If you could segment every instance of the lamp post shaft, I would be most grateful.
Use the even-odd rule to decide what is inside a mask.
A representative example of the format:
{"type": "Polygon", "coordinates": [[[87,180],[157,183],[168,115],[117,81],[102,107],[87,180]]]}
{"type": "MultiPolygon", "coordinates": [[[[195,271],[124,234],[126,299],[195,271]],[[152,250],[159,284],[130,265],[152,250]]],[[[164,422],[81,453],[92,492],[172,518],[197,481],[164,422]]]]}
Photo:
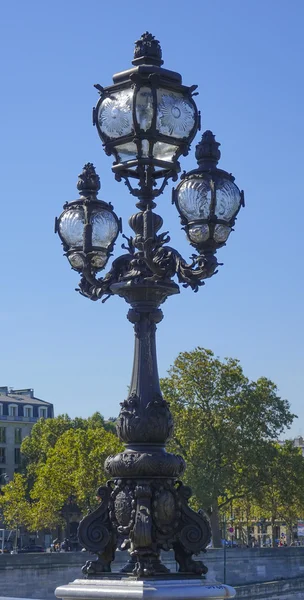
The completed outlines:
{"type": "Polygon", "coordinates": [[[135,340],[133,369],[130,387],[130,395],[138,397],[143,408],[156,396],[161,396],[158,373],[156,350],[156,323],[162,319],[162,312],[158,309],[150,308],[149,312],[147,306],[141,306],[136,309],[131,309],[128,314],[128,319],[134,324],[135,340]]]}
{"type": "MultiPolygon", "coordinates": [[[[126,445],[130,442],[138,444],[143,442],[164,445],[171,434],[173,427],[172,418],[167,404],[163,399],[160,388],[157,363],[156,342],[156,326],[163,318],[163,313],[159,307],[165,301],[168,296],[179,292],[178,286],[171,281],[161,282],[153,279],[153,272],[149,271],[150,276],[142,284],[136,279],[119,282],[112,285],[111,291],[124,298],[131,307],[127,315],[128,320],[134,325],[135,338],[133,368],[128,399],[123,402],[117,425],[118,436],[126,445]],[[155,416],[152,420],[152,411],[155,416]]],[[[130,266],[142,276],[143,272],[148,275],[149,268],[146,261],[151,253],[151,248],[157,247],[157,230],[162,226],[162,219],[149,207],[133,216],[130,220],[130,224],[136,234],[132,242],[133,246],[139,251],[138,255],[130,266]]],[[[155,206],[151,197],[149,204],[155,206]]]]}

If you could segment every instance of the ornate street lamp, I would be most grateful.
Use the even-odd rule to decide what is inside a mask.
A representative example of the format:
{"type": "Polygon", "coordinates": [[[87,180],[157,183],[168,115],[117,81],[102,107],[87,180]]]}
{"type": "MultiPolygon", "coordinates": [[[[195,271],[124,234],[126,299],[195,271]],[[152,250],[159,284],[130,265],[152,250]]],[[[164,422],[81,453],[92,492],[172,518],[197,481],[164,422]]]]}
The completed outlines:
{"type": "Polygon", "coordinates": [[[219,144],[211,131],[207,131],[203,134],[201,142],[196,146],[196,156],[198,163],[198,168],[182,175],[181,181],[173,193],[173,199],[181,216],[181,221],[185,228],[190,243],[199,251],[205,253],[213,253],[225,244],[229,236],[241,206],[244,206],[244,193],[235,185],[233,176],[225,171],[217,168],[217,164],[220,158],[219,144]]]}
{"type": "MultiPolygon", "coordinates": [[[[139,196],[145,191],[146,199],[151,199],[153,180],[163,178],[164,186],[168,178],[175,178],[180,169],[177,159],[181,154],[187,155],[190,143],[195,136],[199,123],[199,116],[192,95],[197,86],[187,87],[182,84],[181,76],[177,73],[161,68],[163,63],[161,49],[158,41],[148,31],[136,43],[133,64],[135,68],[113,75],[113,85],[106,88],[96,85],[101,97],[93,113],[93,122],[104,145],[106,153],[115,157],[113,170],[118,180],[124,178],[129,183],[130,177],[140,181],[139,196]]],[[[163,191],[161,186],[152,196],[158,195],[163,191]]]]}
{"type": "Polygon", "coordinates": [[[162,217],[153,212],[155,200],[162,192],[169,179],[176,180],[180,169],[178,158],[187,153],[199,126],[199,115],[192,95],[197,86],[185,87],[179,74],[163,69],[159,42],[147,32],[135,44],[134,67],[113,77],[113,85],[107,88],[95,86],[101,94],[92,118],[107,154],[114,155],[113,171],[117,180],[124,180],[130,192],[137,200],[138,212],[130,217],[129,224],[135,234],[122,246],[126,252],[114,260],[108,273],[102,278],[97,277],[97,272],[104,268],[121,227],[111,205],[98,200],[99,179],[92,164],[86,164],[78,182],[81,199],[67,204],[55,224],[71,266],[82,274],[79,289],[81,294],[95,301],[117,294],[131,306],[127,317],[135,326],[135,351],[129,397],[122,402],[117,427],[119,437],[125,444],[125,451],[106,460],[105,468],[110,479],[107,486],[97,491],[101,501],[98,508],[83,519],[79,527],[79,538],[84,547],[99,556],[97,560],[87,562],[83,571],[88,578],[102,577],[110,572],[118,539],[130,553],[130,561],[122,571],[138,578],[157,576],[168,577],[199,577],[208,571],[203,563],[191,558],[209,545],[211,533],[209,522],[203,511],[195,512],[187,505],[192,491],[179,480],[186,466],[182,457],[166,451],[165,444],[172,434],[173,424],[169,406],[161,394],[157,366],[155,336],[156,326],[163,318],[160,306],[170,295],[179,293],[179,283],[196,291],[210,277],[217,272],[216,250],[225,244],[243,201],[243,195],[234,183],[233,176],[216,167],[220,156],[219,145],[210,131],[205,132],[196,150],[198,168],[184,175],[172,195],[190,242],[197,250],[188,264],[177,250],[167,245],[170,239],[167,233],[158,233],[163,223],[162,217]],[[160,559],[160,551],[173,549],[180,575],[170,575],[160,559]]]}
{"type": "Polygon", "coordinates": [[[55,230],[59,235],[68,259],[73,269],[84,274],[89,280],[91,275],[95,274],[104,268],[107,262],[121,228],[121,223],[114,212],[112,205],[97,199],[97,194],[100,188],[100,181],[94,167],[91,163],[87,163],[79,177],[77,185],[80,195],[80,199],[64,204],[64,210],[59,218],[55,220],[55,230]]]}

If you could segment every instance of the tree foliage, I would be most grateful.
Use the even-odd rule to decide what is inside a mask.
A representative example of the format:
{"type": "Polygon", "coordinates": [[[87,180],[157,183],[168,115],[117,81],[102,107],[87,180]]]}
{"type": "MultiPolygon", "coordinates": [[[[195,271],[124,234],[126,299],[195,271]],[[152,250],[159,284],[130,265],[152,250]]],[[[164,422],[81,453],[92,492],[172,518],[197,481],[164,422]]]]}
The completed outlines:
{"type": "MultiPolygon", "coordinates": [[[[36,503],[35,521],[37,530],[46,522],[44,510],[48,507],[50,521],[54,521],[54,517],[58,515],[58,523],[62,520],[62,511],[71,497],[83,512],[95,505],[96,492],[97,488],[106,482],[103,466],[106,458],[109,454],[115,454],[121,450],[121,445],[115,435],[100,428],[81,430],[82,429],[69,430],[63,433],[57,441],[54,447],[49,450],[45,463],[40,465],[37,471],[37,476],[31,491],[31,497],[36,503]]],[[[51,522],[47,525],[51,527],[51,522]]]]}
{"type": "Polygon", "coordinates": [[[292,536],[293,525],[297,520],[304,515],[304,462],[301,449],[293,446],[292,442],[287,441],[282,445],[274,444],[272,448],[272,455],[271,459],[265,463],[261,476],[260,484],[254,491],[253,496],[259,513],[271,521],[272,527],[272,536],[274,542],[275,534],[275,522],[277,519],[285,521],[289,531],[289,535],[292,536]]]}
{"type": "Polygon", "coordinates": [[[186,481],[193,488],[195,505],[205,507],[210,514],[214,540],[219,546],[220,538],[218,512],[220,506],[229,503],[234,498],[243,497],[254,490],[274,442],[284,429],[290,426],[295,416],[291,413],[288,401],[280,398],[275,383],[264,377],[252,382],[245,376],[238,360],[229,358],[222,361],[211,351],[199,347],[191,352],[180,353],[169,371],[168,377],[160,381],[165,398],[169,401],[175,423],[175,430],[171,448],[182,454],[187,461],[186,481]]]}
{"type": "Polygon", "coordinates": [[[66,414],[57,416],[56,418],[48,419],[41,419],[36,423],[32,429],[30,436],[26,437],[22,443],[21,450],[25,466],[28,474],[33,472],[34,476],[38,465],[45,463],[49,450],[54,447],[61,435],[70,430],[84,430],[100,428],[113,432],[113,428],[111,423],[106,423],[104,419],[100,413],[96,412],[90,417],[86,419],[77,417],[73,419],[66,414]]]}
{"type": "MultiPolygon", "coordinates": [[[[175,423],[175,429],[170,449],[183,455],[187,463],[185,482],[192,487],[194,508],[204,507],[210,513],[214,545],[220,545],[219,511],[226,512],[228,518],[233,503],[233,513],[246,524],[249,532],[252,519],[264,517],[272,521],[274,538],[276,518],[285,520],[291,532],[294,521],[304,515],[304,460],[300,451],[289,442],[281,446],[276,442],[281,433],[290,426],[295,416],[291,413],[288,401],[280,398],[276,385],[264,376],[252,382],[245,375],[239,361],[232,358],[221,360],[211,351],[199,347],[191,352],[180,353],[161,384],[165,399],[169,400],[175,423]]],[[[122,446],[114,432],[114,419],[107,422],[97,413],[88,419],[72,419],[65,415],[50,419],[42,419],[35,424],[29,437],[24,440],[21,448],[24,461],[22,474],[15,474],[14,480],[3,488],[0,505],[7,527],[14,528],[24,525],[31,530],[46,528],[52,529],[68,520],[69,504],[72,498],[82,512],[94,507],[96,502],[96,489],[106,481],[103,466],[105,458],[120,451],[122,446]]]]}
{"type": "Polygon", "coordinates": [[[2,517],[8,529],[16,529],[22,525],[24,525],[32,531],[31,506],[28,499],[28,491],[26,477],[18,473],[15,473],[14,480],[6,484],[2,489],[2,493],[0,496],[0,508],[2,513],[2,517]]]}
{"type": "Polygon", "coordinates": [[[89,419],[71,419],[65,414],[52,419],[41,419],[34,426],[29,437],[23,441],[21,448],[24,458],[24,475],[15,474],[13,481],[3,488],[4,492],[0,500],[5,521],[7,525],[18,521],[18,525],[24,525],[32,530],[47,528],[53,529],[59,525],[63,525],[68,516],[68,506],[71,498],[81,511],[85,511],[96,504],[96,489],[105,482],[104,461],[109,454],[115,454],[122,449],[121,443],[100,414],[96,413],[89,419]]]}

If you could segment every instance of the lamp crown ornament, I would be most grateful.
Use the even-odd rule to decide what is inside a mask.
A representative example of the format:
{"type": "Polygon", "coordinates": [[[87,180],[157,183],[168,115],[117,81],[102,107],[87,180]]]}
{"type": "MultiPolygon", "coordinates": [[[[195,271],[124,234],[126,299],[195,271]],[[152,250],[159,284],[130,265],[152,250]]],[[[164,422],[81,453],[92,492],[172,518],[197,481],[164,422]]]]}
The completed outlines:
{"type": "Polygon", "coordinates": [[[210,130],[206,130],[203,134],[200,142],[196,146],[195,156],[200,167],[204,168],[204,166],[210,167],[208,166],[211,165],[215,167],[220,159],[221,155],[219,148],[221,144],[215,140],[215,135],[210,130]]]}
{"type": "Polygon", "coordinates": [[[94,195],[95,197],[100,189],[100,179],[97,173],[93,164],[89,162],[85,164],[82,171],[78,177],[77,188],[81,196],[94,195]]]}
{"type": "Polygon", "coordinates": [[[135,42],[134,56],[134,60],[132,62],[133,65],[146,64],[161,66],[163,64],[161,47],[159,41],[150,33],[147,31],[142,34],[141,38],[135,42]]]}

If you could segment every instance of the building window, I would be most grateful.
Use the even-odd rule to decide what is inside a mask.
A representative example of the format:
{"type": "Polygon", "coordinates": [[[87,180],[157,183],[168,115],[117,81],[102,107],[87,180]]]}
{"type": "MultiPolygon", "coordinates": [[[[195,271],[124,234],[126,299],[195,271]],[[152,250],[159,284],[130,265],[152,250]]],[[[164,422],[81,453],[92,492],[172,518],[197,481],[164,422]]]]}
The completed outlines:
{"type": "Polygon", "coordinates": [[[17,407],[18,406],[10,404],[12,405],[9,405],[9,416],[16,417],[17,415],[17,407]]]}
{"type": "Polygon", "coordinates": [[[7,482],[6,468],[2,468],[4,467],[0,468],[0,486],[5,485],[8,481],[7,482]]]}
{"type": "Polygon", "coordinates": [[[21,444],[22,440],[22,429],[20,428],[15,428],[15,443],[17,444],[21,444]]]}
{"type": "Polygon", "coordinates": [[[0,403],[0,416],[4,415],[3,414],[3,405],[4,404],[0,403]]]}
{"type": "Polygon", "coordinates": [[[15,454],[15,464],[19,465],[21,461],[21,455],[20,448],[15,448],[14,452],[15,454]]]}
{"type": "Polygon", "coordinates": [[[4,427],[0,427],[0,443],[6,443],[6,428],[4,427]]]}
{"type": "Polygon", "coordinates": [[[6,449],[2,447],[0,447],[0,463],[6,463],[6,449]]]}
{"type": "Polygon", "coordinates": [[[42,418],[46,419],[47,417],[47,408],[43,407],[39,407],[39,417],[42,418]]]}
{"type": "Polygon", "coordinates": [[[24,416],[27,418],[31,418],[33,416],[32,407],[30,406],[25,406],[24,409],[24,416]]]}

